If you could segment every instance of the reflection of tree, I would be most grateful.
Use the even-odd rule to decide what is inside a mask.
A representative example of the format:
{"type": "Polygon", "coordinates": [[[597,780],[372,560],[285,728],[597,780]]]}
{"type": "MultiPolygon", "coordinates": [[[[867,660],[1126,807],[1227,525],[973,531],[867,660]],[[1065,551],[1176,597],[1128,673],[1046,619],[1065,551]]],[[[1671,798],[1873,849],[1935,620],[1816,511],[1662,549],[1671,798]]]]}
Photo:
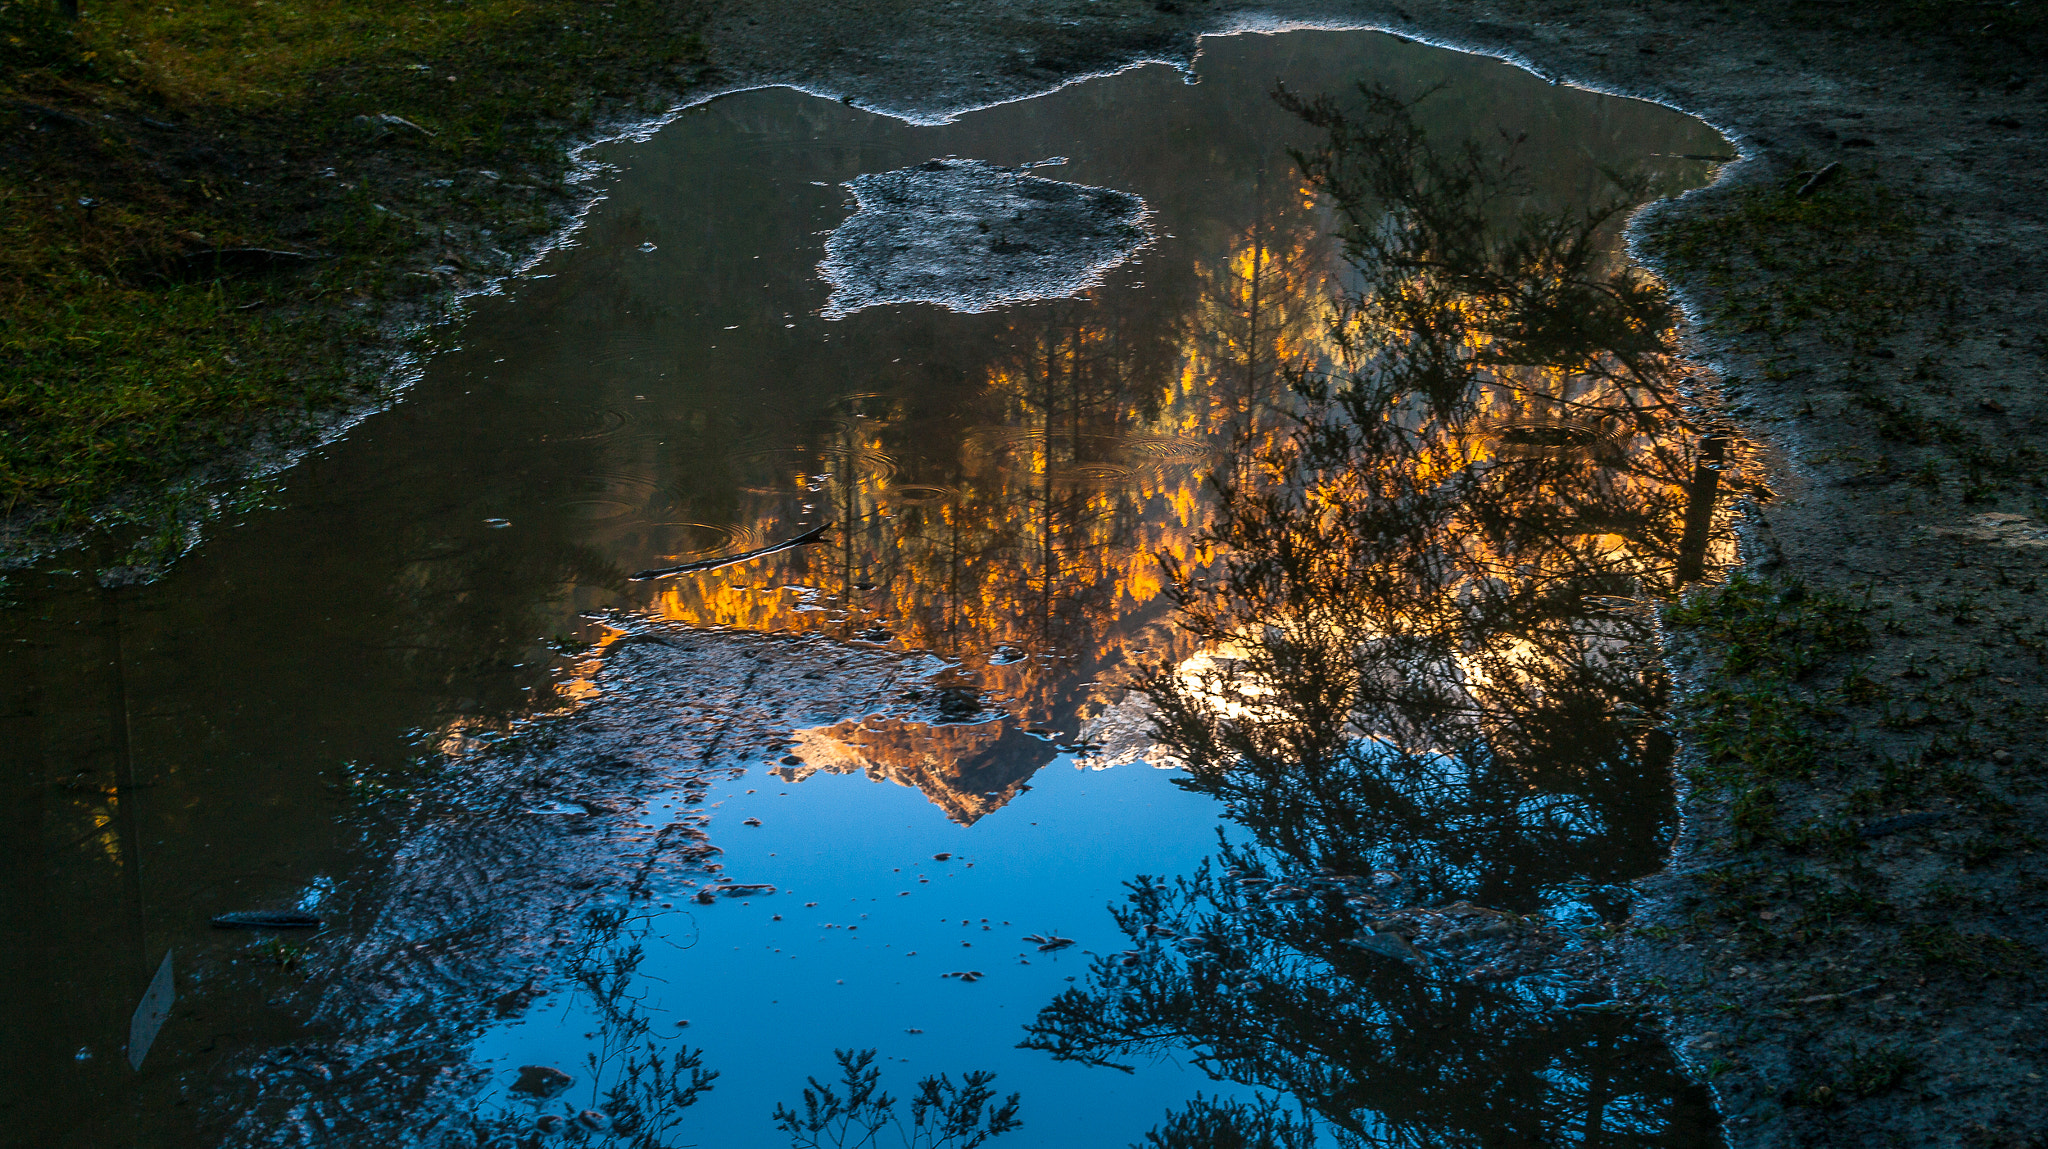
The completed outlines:
{"type": "Polygon", "coordinates": [[[1221,260],[1199,270],[1203,291],[1196,322],[1196,344],[1205,351],[1203,369],[1215,401],[1228,410],[1232,427],[1251,427],[1260,405],[1285,389],[1275,384],[1283,370],[1317,359],[1316,343],[1327,324],[1325,280],[1331,262],[1328,240],[1314,213],[1313,192],[1290,184],[1277,190],[1262,167],[1252,186],[1252,222],[1221,260]]]}
{"type": "Polygon", "coordinates": [[[1222,487],[1214,543],[1226,557],[1213,580],[1182,579],[1176,591],[1187,624],[1230,657],[1154,682],[1166,724],[1200,786],[1224,797],[1279,848],[1349,868],[1410,827],[1431,826],[1437,883],[1494,902],[1523,902],[1566,876],[1606,880],[1643,871],[1658,843],[1663,744],[1634,716],[1657,709],[1658,678],[1631,654],[1649,635],[1629,596],[1671,586],[1691,478],[1668,380],[1670,315],[1655,287],[1611,255],[1611,227],[1626,201],[1571,214],[1506,216],[1514,172],[1476,150],[1433,153],[1400,104],[1372,95],[1361,119],[1323,99],[1294,105],[1332,136],[1303,166],[1338,204],[1347,251],[1367,286],[1347,299],[1339,337],[1351,368],[1341,377],[1297,375],[1304,411],[1292,434],[1269,448],[1243,450],[1222,487]],[[1281,812],[1305,808],[1313,815],[1299,826],[1281,812]]]}
{"type": "MultiPolygon", "coordinates": [[[[1084,683],[1127,661],[1127,649],[1165,645],[1184,656],[1193,646],[1163,627],[1165,581],[1154,554],[1188,559],[1205,517],[1202,470],[1237,419],[1240,392],[1215,385],[1237,377],[1189,332],[1200,328],[1202,306],[1192,291],[1177,305],[1105,289],[1086,299],[1021,309],[994,327],[977,379],[954,382],[944,405],[861,397],[844,401],[802,465],[813,476],[815,513],[835,521],[833,544],[790,556],[764,581],[757,568],[676,583],[663,608],[695,622],[828,627],[859,635],[878,622],[908,645],[973,657],[1009,646],[1035,655],[988,671],[1028,720],[1066,725],[1092,698],[1084,683]],[[733,587],[780,579],[825,589],[824,609],[790,617],[784,601],[733,587]],[[971,381],[971,401],[956,394],[971,381]]],[[[1261,285],[1263,364],[1303,354],[1305,298],[1322,286],[1322,266],[1290,223],[1295,249],[1269,266],[1261,285]]],[[[1263,405],[1283,383],[1270,368],[1261,383],[1263,405]]],[[[1297,214],[1307,211],[1296,197],[1283,206],[1297,214]]]]}
{"type": "Polygon", "coordinates": [[[1358,930],[1358,912],[1339,887],[1311,881],[1312,894],[1302,900],[1273,900],[1232,876],[1259,867],[1255,852],[1225,850],[1223,874],[1207,866],[1171,885],[1140,877],[1116,918],[1133,940],[1133,950],[1095,960],[1088,988],[1065,990],[1030,1024],[1025,1045],[1089,1064],[1121,1067],[1140,1057],[1171,1053],[1189,1057],[1213,1075],[1285,1094],[1314,1116],[1339,1145],[1454,1146],[1684,1144],[1680,1127],[1703,1116],[1704,1101],[1684,1097],[1684,1083],[1650,1036],[1624,1018],[1598,1011],[1535,1012],[1513,993],[1460,980],[1427,978],[1345,942],[1358,930]]]}
{"type": "MultiPolygon", "coordinates": [[[[1558,997],[1528,978],[1538,935],[1495,910],[1499,983],[1434,973],[1463,937],[1413,943],[1387,922],[1456,899],[1527,913],[1653,869],[1668,826],[1668,740],[1651,727],[1662,700],[1659,676],[1637,653],[1652,636],[1640,600],[1676,585],[1690,504],[1694,541],[1709,535],[1671,386],[1670,311],[1654,284],[1615,255],[1615,225],[1629,201],[1546,215],[1527,208],[1511,155],[1432,148],[1402,102],[1366,89],[1362,111],[1281,94],[1282,101],[1328,134],[1326,144],[1296,158],[1336,206],[1340,237],[1358,276],[1333,321],[1340,370],[1292,372],[1298,406],[1283,434],[1244,439],[1218,475],[1210,570],[1175,569],[1174,595],[1185,623],[1214,652],[1151,678],[1163,740],[1188,767],[1187,786],[1219,797],[1252,839],[1174,887],[1141,879],[1118,917],[1136,948],[1095,963],[1092,986],[1063,993],[1034,1022],[1028,1043],[1066,1058],[1106,1064],[1148,1051],[1185,1050],[1214,1074],[1290,1096],[1344,1144],[1628,1144],[1685,1141],[1679,1079],[1645,1035],[1611,1017],[1537,1007],[1558,997]]],[[[1245,1143],[1285,1143],[1271,1118],[1246,1111],[1245,1143]]],[[[1226,1121],[1212,1109],[1185,1121],[1226,1121]]]]}

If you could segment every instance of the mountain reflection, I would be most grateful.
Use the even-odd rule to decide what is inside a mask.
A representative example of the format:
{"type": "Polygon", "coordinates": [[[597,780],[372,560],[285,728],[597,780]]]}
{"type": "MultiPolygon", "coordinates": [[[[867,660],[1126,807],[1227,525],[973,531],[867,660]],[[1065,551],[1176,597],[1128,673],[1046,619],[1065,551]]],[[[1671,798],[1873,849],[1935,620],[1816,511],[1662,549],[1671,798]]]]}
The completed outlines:
{"type": "MultiPolygon", "coordinates": [[[[1691,1144],[1711,1141],[1711,1114],[1649,1035],[1598,1008],[1598,984],[1562,972],[1584,958],[1576,931],[1617,912],[1622,882],[1655,869],[1671,829],[1670,740],[1657,726],[1665,695],[1652,646],[1652,603],[1729,546],[1711,519],[1722,446],[1688,425],[1678,407],[1671,311],[1657,284],[1619,255],[1618,223],[1648,189],[1625,181],[1607,204],[1561,213],[1535,209],[1511,148],[1435,145],[1395,97],[1367,88],[1357,100],[1279,98],[1327,137],[1297,157],[1315,189],[1329,197],[1352,276],[1329,325],[1329,362],[1297,355],[1286,369],[1294,402],[1275,431],[1243,433],[1218,475],[1215,517],[1196,543],[1218,555],[1205,570],[1168,560],[1181,626],[1211,654],[1167,664],[1148,681],[1163,745],[1188,768],[1182,785],[1217,796],[1250,839],[1225,843],[1215,863],[1172,883],[1140,877],[1116,917],[1134,948],[1095,962],[1088,986],[1063,992],[1030,1026],[1026,1045],[1097,1065],[1174,1052],[1227,1079],[1273,1092],[1341,1145],[1691,1144]]],[[[1298,1144],[1299,1122],[1275,1109],[1199,1102],[1153,1133],[1153,1144],[1298,1144]]]]}
{"type": "MultiPolygon", "coordinates": [[[[1158,296],[1101,289],[1082,299],[1016,310],[995,325],[973,378],[954,381],[948,403],[926,405],[877,393],[848,395],[813,435],[806,453],[780,461],[803,485],[802,521],[832,521],[829,542],[762,563],[664,583],[655,610],[689,624],[823,631],[851,639],[889,640],[966,659],[1018,722],[1071,731],[1119,692],[1118,669],[1162,652],[1183,658],[1196,650],[1195,637],[1167,625],[1163,557],[1183,565],[1200,563],[1196,540],[1207,522],[1207,471],[1251,416],[1287,393],[1276,364],[1322,355],[1329,248],[1304,190],[1292,185],[1253,208],[1260,221],[1242,229],[1217,267],[1197,266],[1174,306],[1161,307],[1158,296]]],[[[908,735],[885,743],[866,737],[858,754],[827,750],[843,770],[859,758],[879,777],[934,777],[921,763],[934,751],[908,735]]],[[[924,787],[957,820],[983,802],[983,794],[924,787]]]]}

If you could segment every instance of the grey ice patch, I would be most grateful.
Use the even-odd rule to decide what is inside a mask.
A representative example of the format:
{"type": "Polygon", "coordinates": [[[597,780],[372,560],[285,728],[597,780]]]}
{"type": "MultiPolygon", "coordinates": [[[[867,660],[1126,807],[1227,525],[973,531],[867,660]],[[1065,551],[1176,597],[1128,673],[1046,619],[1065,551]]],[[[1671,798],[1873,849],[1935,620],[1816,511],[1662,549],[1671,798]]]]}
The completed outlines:
{"type": "Polygon", "coordinates": [[[1149,241],[1148,210],[1139,196],[1114,190],[1051,180],[975,160],[935,159],[913,167],[859,176],[847,183],[858,201],[858,211],[828,237],[820,274],[834,287],[823,314],[836,320],[871,306],[927,301],[966,313],[984,312],[1009,303],[1069,297],[1095,284],[1149,241]]]}

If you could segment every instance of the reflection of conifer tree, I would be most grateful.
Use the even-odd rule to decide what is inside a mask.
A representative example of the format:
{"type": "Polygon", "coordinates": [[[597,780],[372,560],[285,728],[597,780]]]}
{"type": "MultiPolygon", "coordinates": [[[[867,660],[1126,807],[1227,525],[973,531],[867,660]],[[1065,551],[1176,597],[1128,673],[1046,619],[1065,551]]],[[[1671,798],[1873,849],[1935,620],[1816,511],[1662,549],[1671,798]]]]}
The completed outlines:
{"type": "Polygon", "coordinates": [[[1342,886],[1308,877],[1313,893],[1300,900],[1273,900],[1258,893],[1261,878],[1302,875],[1262,869],[1260,852],[1224,848],[1221,870],[1207,866],[1171,884],[1140,877],[1115,915],[1134,948],[1094,960],[1088,987],[1065,990],[1028,1025],[1025,1045],[1067,1060],[1126,1069],[1141,1058],[1184,1056],[1216,1077],[1271,1089],[1303,1107],[1339,1146],[1703,1145],[1713,1143],[1707,1100],[1685,1083],[1651,1036],[1627,1018],[1597,1011],[1535,1012],[1510,991],[1458,980],[1422,977],[1346,942],[1358,931],[1358,913],[1342,886]]]}
{"type": "Polygon", "coordinates": [[[1361,932],[1365,920],[1458,898],[1529,913],[1653,869],[1669,823],[1668,739],[1649,728],[1663,700],[1655,668],[1636,654],[1652,637],[1636,598],[1671,588],[1691,477],[1669,379],[1670,313],[1653,285],[1611,254],[1622,202],[1547,216],[1525,209],[1511,155],[1431,147],[1401,103],[1369,89],[1356,112],[1329,100],[1281,99],[1329,136],[1301,167],[1336,206],[1340,237],[1359,278],[1336,312],[1339,371],[1292,370],[1299,406],[1280,436],[1245,435],[1219,475],[1212,572],[1175,571],[1181,618],[1215,653],[1152,678],[1163,740],[1188,766],[1187,786],[1219,797],[1252,839],[1173,887],[1140,878],[1118,919],[1135,948],[1096,962],[1090,987],[1065,992],[1034,1021],[1028,1043],[1064,1058],[1107,1064],[1149,1052],[1183,1051],[1219,1076],[1290,1096],[1342,1145],[1679,1144],[1698,1131],[1678,1078],[1647,1036],[1620,1020],[1539,1008],[1535,989],[1423,973],[1435,959],[1361,932]]]}
{"type": "Polygon", "coordinates": [[[1302,358],[1322,320],[1328,259],[1327,243],[1299,188],[1275,185],[1263,167],[1256,174],[1251,191],[1252,221],[1221,263],[1202,269],[1202,303],[1196,315],[1196,343],[1206,359],[1206,373],[1218,403],[1238,426],[1249,425],[1261,400],[1284,388],[1276,386],[1276,375],[1302,358]]]}
{"type": "MultiPolygon", "coordinates": [[[[1653,287],[1611,257],[1602,237],[1624,203],[1550,217],[1501,210],[1517,189],[1513,169],[1476,150],[1433,152],[1399,103],[1370,92],[1362,116],[1325,100],[1293,102],[1332,142],[1301,162],[1338,205],[1346,248],[1367,287],[1345,301],[1340,339],[1352,370],[1343,378],[1298,374],[1305,412],[1293,435],[1229,470],[1214,541],[1229,556],[1215,584],[1182,583],[1179,598],[1191,627],[1236,654],[1191,680],[1158,681],[1173,739],[1186,742],[1196,778],[1247,808],[1271,797],[1278,778],[1312,796],[1332,825],[1391,800],[1328,785],[1318,771],[1349,780],[1361,755],[1400,789],[1444,793],[1449,778],[1503,830],[1530,819],[1614,851],[1634,824],[1637,841],[1599,869],[1629,871],[1655,843],[1656,822],[1613,814],[1633,807],[1657,743],[1618,715],[1652,708],[1656,679],[1627,654],[1647,637],[1640,616],[1609,601],[1669,584],[1688,481],[1665,377],[1669,314],[1653,287]],[[1513,796],[1539,777],[1551,790],[1542,811],[1513,796]]],[[[1466,879],[1485,852],[1456,849],[1443,860],[1466,879]]],[[[1538,887],[1511,881],[1491,894],[1529,898],[1538,887]]],[[[1542,851],[1567,873],[1584,873],[1584,862],[1542,851]]]]}

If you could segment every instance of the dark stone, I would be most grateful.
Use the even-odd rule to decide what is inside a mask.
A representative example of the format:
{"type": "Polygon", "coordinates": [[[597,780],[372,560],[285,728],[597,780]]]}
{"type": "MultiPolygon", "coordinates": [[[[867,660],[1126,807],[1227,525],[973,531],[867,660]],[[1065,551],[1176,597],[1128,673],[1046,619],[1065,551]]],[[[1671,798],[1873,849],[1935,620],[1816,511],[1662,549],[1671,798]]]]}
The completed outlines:
{"type": "Polygon", "coordinates": [[[570,1075],[552,1066],[527,1065],[519,1067],[517,1081],[510,1087],[511,1091],[530,1095],[545,1100],[558,1095],[569,1087],[576,1080],[570,1075]]]}

